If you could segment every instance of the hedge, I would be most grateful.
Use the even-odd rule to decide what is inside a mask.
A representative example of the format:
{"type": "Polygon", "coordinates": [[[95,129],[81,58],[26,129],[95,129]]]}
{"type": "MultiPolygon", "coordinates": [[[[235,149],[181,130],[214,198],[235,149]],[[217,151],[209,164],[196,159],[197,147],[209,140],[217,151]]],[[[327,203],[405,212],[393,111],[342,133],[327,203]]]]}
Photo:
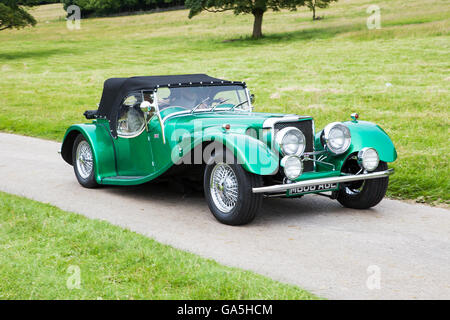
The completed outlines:
{"type": "Polygon", "coordinates": [[[184,5],[185,0],[64,0],[60,1],[64,4],[65,11],[69,5],[76,5],[80,7],[82,17],[93,16],[102,16],[126,12],[145,11],[160,8],[169,8],[184,5]]]}

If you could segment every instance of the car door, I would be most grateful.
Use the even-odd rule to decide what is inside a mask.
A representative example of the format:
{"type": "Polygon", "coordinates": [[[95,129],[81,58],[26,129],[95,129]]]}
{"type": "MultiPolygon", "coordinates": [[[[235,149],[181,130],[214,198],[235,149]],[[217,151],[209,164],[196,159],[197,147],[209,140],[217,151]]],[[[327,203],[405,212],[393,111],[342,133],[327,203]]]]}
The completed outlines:
{"type": "Polygon", "coordinates": [[[144,114],[140,108],[140,104],[143,100],[143,94],[139,91],[129,93],[124,99],[119,110],[117,125],[117,133],[118,137],[114,141],[116,153],[118,176],[127,176],[131,177],[136,176],[145,176],[154,172],[154,162],[149,134],[146,128],[145,118],[144,114]]]}

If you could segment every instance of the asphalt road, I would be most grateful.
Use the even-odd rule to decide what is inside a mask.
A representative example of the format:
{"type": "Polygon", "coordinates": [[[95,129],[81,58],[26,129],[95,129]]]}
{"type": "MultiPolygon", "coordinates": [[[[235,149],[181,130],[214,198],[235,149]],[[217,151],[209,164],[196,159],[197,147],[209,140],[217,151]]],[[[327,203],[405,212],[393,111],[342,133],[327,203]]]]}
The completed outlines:
{"type": "Polygon", "coordinates": [[[134,187],[105,187],[94,190],[83,189],[76,181],[72,167],[66,164],[57,152],[61,146],[57,143],[28,137],[0,133],[0,190],[55,205],[64,210],[75,212],[91,218],[101,219],[132,230],[178,248],[211,258],[221,263],[254,271],[280,281],[295,284],[320,296],[333,299],[450,299],[450,211],[445,209],[404,203],[399,201],[385,200],[374,209],[361,211],[342,208],[336,201],[313,195],[294,200],[290,199],[269,199],[264,202],[262,211],[252,224],[241,227],[231,227],[220,224],[212,217],[201,193],[183,194],[164,184],[150,184],[134,187]]]}

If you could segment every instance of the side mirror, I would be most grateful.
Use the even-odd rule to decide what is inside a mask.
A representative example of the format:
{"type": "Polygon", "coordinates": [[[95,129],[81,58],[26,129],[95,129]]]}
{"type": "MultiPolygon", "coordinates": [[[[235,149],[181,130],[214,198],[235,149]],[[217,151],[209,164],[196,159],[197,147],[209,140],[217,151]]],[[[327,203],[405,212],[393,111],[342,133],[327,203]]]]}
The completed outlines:
{"type": "Polygon", "coordinates": [[[250,94],[250,100],[252,104],[255,102],[255,95],[254,94],[250,94]]]}
{"type": "Polygon", "coordinates": [[[150,115],[154,115],[152,114],[156,113],[156,107],[149,102],[147,101],[143,101],[140,105],[141,110],[145,113],[146,113],[150,115]]]}

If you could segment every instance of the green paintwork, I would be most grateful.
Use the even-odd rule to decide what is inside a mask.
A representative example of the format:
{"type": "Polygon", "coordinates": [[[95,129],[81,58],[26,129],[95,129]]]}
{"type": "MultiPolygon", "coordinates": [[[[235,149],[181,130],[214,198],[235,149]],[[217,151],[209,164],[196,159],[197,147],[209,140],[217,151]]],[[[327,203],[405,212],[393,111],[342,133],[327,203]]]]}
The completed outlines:
{"type": "Polygon", "coordinates": [[[73,125],[67,130],[63,140],[63,144],[67,142],[70,135],[81,133],[90,144],[93,151],[95,174],[96,180],[100,183],[102,177],[116,175],[115,160],[113,141],[109,134],[109,129],[108,122],[103,120],[96,120],[89,124],[79,124],[73,125]]]}
{"type": "MultiPolygon", "coordinates": [[[[277,171],[279,161],[278,156],[265,144],[259,140],[246,134],[247,128],[253,128],[257,129],[261,128],[263,121],[274,115],[270,114],[239,112],[215,112],[214,114],[208,113],[195,113],[174,118],[167,122],[165,127],[168,144],[165,148],[162,144],[154,143],[154,154],[159,153],[161,158],[167,158],[156,162],[164,163],[170,160],[170,150],[174,150],[174,162],[178,161],[181,157],[175,145],[179,144],[183,150],[183,155],[187,154],[190,150],[204,142],[213,141],[219,142],[227,147],[236,157],[238,162],[242,164],[244,168],[250,172],[261,175],[268,175],[273,174],[277,171]],[[230,129],[225,131],[222,127],[225,124],[230,124],[230,129]]],[[[155,118],[150,125],[152,129],[156,130],[160,127],[155,118]]]]}
{"type": "Polygon", "coordinates": [[[397,153],[392,141],[385,131],[380,127],[373,123],[365,121],[349,121],[344,123],[350,130],[352,138],[352,144],[347,153],[348,154],[358,151],[365,147],[371,147],[377,150],[382,161],[387,162],[394,162],[397,158],[397,153]]]}
{"type": "MultiPolygon", "coordinates": [[[[82,133],[91,145],[94,153],[96,180],[99,184],[122,185],[132,185],[144,183],[154,179],[165,172],[177,161],[195,147],[205,142],[217,141],[223,144],[232,151],[244,168],[250,172],[262,175],[274,174],[278,169],[279,160],[277,155],[261,141],[245,134],[248,128],[259,129],[267,118],[281,115],[277,114],[253,113],[234,111],[214,111],[216,112],[187,114],[170,118],[165,123],[166,144],[163,143],[161,128],[156,116],[149,121],[148,130],[143,131],[139,136],[132,138],[119,137],[114,140],[109,134],[109,121],[102,119],[95,120],[90,124],[72,125],[67,131],[63,141],[66,143],[67,137],[75,132],[82,133]],[[228,123],[232,126],[228,131],[221,128],[224,123],[228,123]],[[177,153],[178,145],[182,146],[183,154],[177,153]],[[171,151],[175,150],[176,154],[172,158],[171,151]]],[[[181,110],[177,108],[167,108],[161,112],[162,117],[181,110]]]]}
{"type": "Polygon", "coordinates": [[[148,132],[144,131],[139,136],[132,138],[117,137],[114,141],[117,157],[117,167],[119,176],[143,176],[147,175],[155,170],[152,164],[153,158],[151,146],[148,132]]]}
{"type": "MultiPolygon", "coordinates": [[[[94,153],[95,175],[98,184],[123,185],[134,185],[144,183],[154,179],[162,174],[197,147],[201,147],[205,143],[214,141],[224,145],[231,151],[247,171],[260,175],[272,175],[278,171],[280,158],[278,152],[269,147],[272,143],[271,130],[260,130],[264,121],[269,118],[284,116],[280,114],[233,111],[217,111],[211,112],[199,112],[171,116],[164,122],[166,143],[163,143],[161,128],[156,115],[148,122],[148,130],[144,130],[141,134],[133,138],[121,138],[113,139],[109,133],[109,122],[104,119],[98,119],[89,124],[73,125],[68,129],[64,138],[64,143],[69,147],[71,134],[82,133],[90,143],[94,153]],[[255,129],[257,133],[254,137],[247,133],[250,128],[255,129]],[[229,131],[222,127],[226,124],[230,124],[229,131]]],[[[343,123],[349,127],[352,137],[352,143],[349,149],[345,154],[338,156],[328,155],[324,161],[332,163],[334,168],[329,165],[316,164],[315,172],[304,173],[296,181],[315,179],[328,177],[339,176],[342,164],[350,154],[356,152],[365,147],[373,147],[378,151],[382,161],[391,162],[395,160],[397,156],[393,143],[385,132],[377,125],[363,121],[350,121],[343,123]]],[[[178,108],[168,108],[161,111],[162,118],[184,109],[178,108]]],[[[319,137],[322,132],[317,132],[315,145],[316,151],[323,150],[319,137]]]]}
{"type": "Polygon", "coordinates": [[[323,178],[339,176],[341,175],[339,171],[333,171],[327,170],[329,171],[325,171],[307,172],[303,173],[296,181],[302,181],[314,179],[319,179],[323,178]]]}
{"type": "MultiPolygon", "coordinates": [[[[381,161],[388,162],[392,162],[396,160],[397,154],[394,144],[387,134],[382,128],[375,124],[370,122],[357,120],[359,121],[351,121],[343,122],[350,130],[352,140],[349,148],[345,153],[338,156],[334,156],[330,154],[323,161],[329,162],[335,165],[335,170],[340,171],[342,166],[349,155],[357,152],[365,147],[371,147],[377,150],[381,161]]],[[[323,150],[324,148],[320,141],[320,137],[323,131],[318,131],[315,136],[315,145],[316,151],[323,150]]],[[[323,166],[319,165],[321,167],[326,170],[323,166]]]]}

